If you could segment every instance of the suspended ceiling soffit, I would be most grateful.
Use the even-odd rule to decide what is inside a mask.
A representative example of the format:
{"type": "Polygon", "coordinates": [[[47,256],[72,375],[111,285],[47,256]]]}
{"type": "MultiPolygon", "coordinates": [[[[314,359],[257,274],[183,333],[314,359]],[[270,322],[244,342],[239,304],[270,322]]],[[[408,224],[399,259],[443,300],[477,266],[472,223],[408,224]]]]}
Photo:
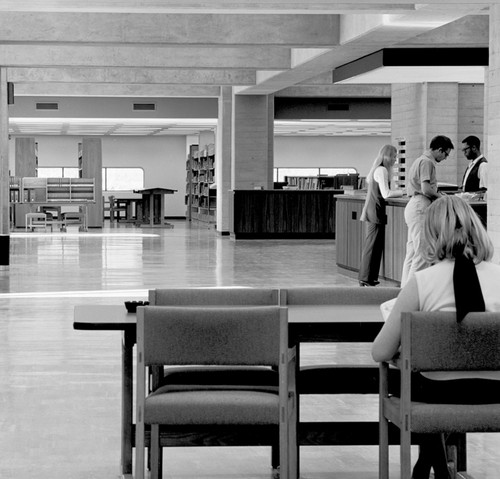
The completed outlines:
{"type": "MultiPolygon", "coordinates": [[[[205,131],[215,131],[217,122],[215,119],[171,119],[165,120],[87,119],[70,119],[10,118],[9,132],[13,136],[128,136],[146,136],[157,137],[169,135],[195,135],[205,131]]],[[[390,119],[376,120],[314,120],[292,121],[276,120],[274,126],[274,136],[390,136],[391,128],[390,119]]]]}

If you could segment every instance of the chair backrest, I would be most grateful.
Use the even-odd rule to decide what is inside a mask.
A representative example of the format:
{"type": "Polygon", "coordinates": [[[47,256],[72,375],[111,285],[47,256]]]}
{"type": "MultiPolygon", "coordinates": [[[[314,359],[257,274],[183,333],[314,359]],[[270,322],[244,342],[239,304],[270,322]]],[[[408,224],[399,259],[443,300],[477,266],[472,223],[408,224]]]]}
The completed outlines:
{"type": "Polygon", "coordinates": [[[142,354],[144,366],[161,365],[260,365],[279,366],[280,356],[280,348],[286,347],[288,340],[287,333],[288,329],[286,309],[277,306],[247,307],[212,307],[208,308],[188,307],[148,306],[138,308],[137,329],[138,354],[142,354]]]}
{"type": "Polygon", "coordinates": [[[380,304],[388,300],[395,298],[400,293],[400,288],[394,287],[369,287],[329,286],[319,287],[293,287],[280,290],[280,305],[334,304],[380,304]]]}
{"type": "Polygon", "coordinates": [[[402,313],[401,359],[403,364],[407,361],[412,371],[433,371],[500,370],[500,313],[469,313],[461,323],[456,322],[456,312],[439,312],[422,312],[402,313]]]}
{"type": "Polygon", "coordinates": [[[162,305],[166,306],[183,305],[201,306],[206,305],[212,306],[223,305],[245,306],[246,305],[279,305],[279,290],[266,288],[215,288],[203,287],[201,288],[182,288],[154,289],[149,291],[149,299],[150,305],[162,305]]]}

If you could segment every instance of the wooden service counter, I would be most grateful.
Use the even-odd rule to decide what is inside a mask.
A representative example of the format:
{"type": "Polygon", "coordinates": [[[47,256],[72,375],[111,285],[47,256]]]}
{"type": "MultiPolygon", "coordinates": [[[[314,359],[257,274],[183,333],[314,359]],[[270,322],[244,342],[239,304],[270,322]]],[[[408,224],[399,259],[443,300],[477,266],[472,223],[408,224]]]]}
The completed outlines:
{"type": "MultiPolygon", "coordinates": [[[[336,209],[336,263],[341,268],[355,272],[359,271],[364,235],[364,223],[360,219],[365,199],[364,193],[357,195],[345,195],[337,196],[336,209]]],[[[404,210],[409,197],[387,199],[387,222],[385,232],[385,244],[383,257],[380,270],[380,276],[386,279],[400,282],[406,250],[407,228],[404,218],[404,210]]],[[[486,225],[486,201],[477,201],[469,203],[486,225]]]]}
{"type": "Polygon", "coordinates": [[[335,238],[335,227],[336,197],[344,190],[233,190],[233,229],[235,239],[295,239],[304,238],[308,239],[335,238]]]}

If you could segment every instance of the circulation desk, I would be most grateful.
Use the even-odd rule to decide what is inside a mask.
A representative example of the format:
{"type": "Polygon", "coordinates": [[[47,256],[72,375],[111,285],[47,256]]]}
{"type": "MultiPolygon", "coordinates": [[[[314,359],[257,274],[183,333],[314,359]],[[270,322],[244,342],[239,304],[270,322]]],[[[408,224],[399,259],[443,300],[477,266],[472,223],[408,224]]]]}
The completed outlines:
{"type": "Polygon", "coordinates": [[[341,194],[344,190],[233,190],[233,231],[235,239],[335,239],[335,208],[336,196],[341,194]]]}
{"type": "MultiPolygon", "coordinates": [[[[361,214],[366,196],[365,194],[345,195],[336,196],[336,261],[339,268],[358,273],[360,267],[361,255],[364,238],[364,223],[360,221],[361,214]]],[[[386,206],[387,222],[385,232],[385,242],[383,258],[379,275],[385,279],[400,282],[406,250],[407,234],[407,228],[404,218],[404,209],[409,200],[408,196],[400,198],[390,198],[386,200],[386,206]]],[[[471,201],[470,204],[486,225],[486,201],[471,201]]]]}

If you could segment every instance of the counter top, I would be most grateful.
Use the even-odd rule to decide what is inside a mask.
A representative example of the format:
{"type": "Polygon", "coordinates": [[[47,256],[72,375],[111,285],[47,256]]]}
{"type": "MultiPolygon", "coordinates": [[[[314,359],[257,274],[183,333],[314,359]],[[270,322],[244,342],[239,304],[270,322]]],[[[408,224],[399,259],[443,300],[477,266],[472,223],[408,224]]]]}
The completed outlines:
{"type": "Polygon", "coordinates": [[[295,194],[304,194],[302,193],[311,194],[332,194],[336,195],[343,196],[344,190],[340,189],[238,189],[233,191],[232,189],[233,193],[238,192],[242,192],[256,194],[286,194],[290,193],[295,194]]]}
{"type": "MultiPolygon", "coordinates": [[[[357,202],[365,201],[366,197],[365,193],[352,195],[348,194],[340,195],[336,196],[339,200],[344,201],[359,201],[357,202]]],[[[392,206],[406,206],[410,198],[406,195],[402,197],[392,198],[386,199],[386,204],[392,206]]],[[[475,200],[471,201],[466,201],[472,206],[488,205],[486,201],[480,201],[475,200]]]]}

